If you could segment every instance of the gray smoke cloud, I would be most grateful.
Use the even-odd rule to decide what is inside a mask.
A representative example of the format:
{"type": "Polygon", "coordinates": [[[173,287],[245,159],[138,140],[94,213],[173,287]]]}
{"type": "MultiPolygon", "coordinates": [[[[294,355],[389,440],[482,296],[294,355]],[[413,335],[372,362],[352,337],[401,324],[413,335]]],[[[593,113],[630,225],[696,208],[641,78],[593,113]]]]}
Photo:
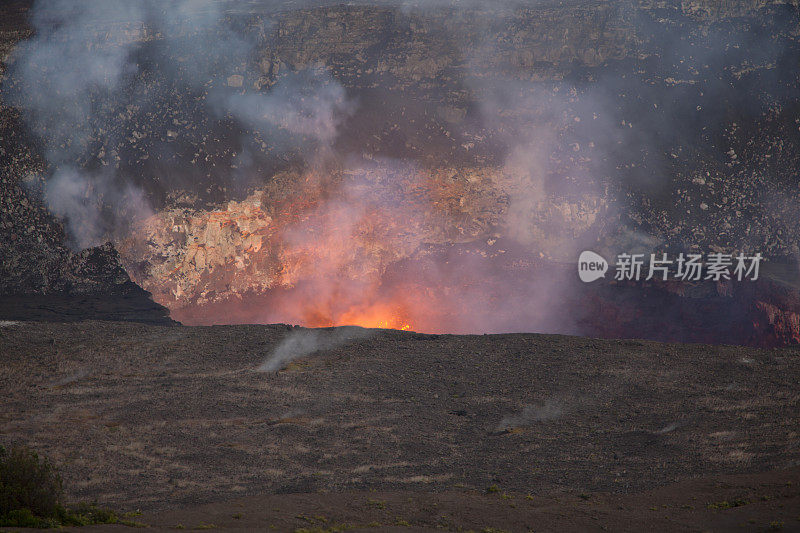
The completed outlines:
{"type": "Polygon", "coordinates": [[[370,331],[357,327],[342,327],[333,329],[303,329],[295,330],[288,334],[257,369],[262,372],[272,372],[280,370],[293,360],[319,352],[335,349],[353,341],[366,338],[370,335],[370,331]]]}
{"type": "Polygon", "coordinates": [[[52,213],[65,221],[67,231],[77,248],[86,248],[107,240],[106,227],[103,221],[103,208],[97,199],[102,199],[106,205],[112,206],[116,210],[114,217],[120,221],[133,221],[150,215],[153,211],[142,190],[129,183],[116,184],[113,178],[106,174],[96,174],[83,171],[71,166],[56,169],[47,182],[45,196],[48,207],[52,213]]]}
{"type": "Polygon", "coordinates": [[[251,129],[259,133],[265,138],[273,138],[273,143],[278,142],[273,133],[277,130],[285,132],[288,137],[279,148],[286,150],[293,148],[298,139],[312,139],[325,148],[330,148],[336,137],[340,125],[344,117],[354,112],[354,103],[348,100],[345,90],[342,85],[331,78],[321,66],[316,66],[284,78],[272,88],[267,96],[261,93],[252,93],[242,94],[237,92],[225,91],[215,94],[212,101],[219,116],[235,116],[251,129]]]}
{"type": "MultiPolygon", "coordinates": [[[[50,173],[43,189],[48,208],[64,220],[72,244],[78,249],[97,244],[152,213],[151,193],[178,187],[198,187],[190,169],[198,159],[197,145],[227,124],[234,162],[238,167],[254,166],[254,155],[266,150],[279,154],[293,152],[306,159],[316,159],[334,142],[340,120],[354,111],[342,86],[317,64],[285,74],[271,87],[263,86],[258,65],[258,47],[270,25],[268,18],[251,27],[229,18],[230,5],[216,0],[182,0],[166,4],[155,0],[128,2],[113,0],[75,2],[60,0],[35,2],[29,18],[36,34],[14,51],[2,93],[5,100],[21,109],[28,128],[41,140],[50,173]],[[176,125],[195,122],[207,131],[185,134],[176,125]],[[119,154],[119,145],[144,143],[139,152],[119,154]],[[163,102],[182,110],[177,116],[162,116],[163,102]],[[149,134],[136,126],[137,121],[154,131],[149,134]]],[[[231,173],[234,178],[247,174],[246,169],[231,173]]]]}

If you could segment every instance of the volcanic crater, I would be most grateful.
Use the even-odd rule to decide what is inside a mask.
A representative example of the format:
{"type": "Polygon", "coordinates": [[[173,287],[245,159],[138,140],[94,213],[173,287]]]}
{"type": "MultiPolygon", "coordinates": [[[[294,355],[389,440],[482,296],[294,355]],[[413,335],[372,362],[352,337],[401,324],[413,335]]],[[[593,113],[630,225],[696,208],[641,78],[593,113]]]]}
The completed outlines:
{"type": "Polygon", "coordinates": [[[555,529],[660,529],[794,527],[797,515],[800,212],[800,7],[797,0],[504,2],[486,5],[427,2],[322,3],[201,0],[162,6],[156,2],[52,3],[14,0],[0,6],[0,362],[3,397],[1,443],[33,446],[61,465],[69,497],[144,512],[152,527],[171,528],[182,522],[246,529],[368,527],[555,529]],[[576,258],[585,249],[603,255],[762,254],[758,279],[622,280],[579,281],[576,258]],[[248,510],[235,519],[229,505],[248,510]],[[730,510],[719,502],[747,502],[730,510]]]}

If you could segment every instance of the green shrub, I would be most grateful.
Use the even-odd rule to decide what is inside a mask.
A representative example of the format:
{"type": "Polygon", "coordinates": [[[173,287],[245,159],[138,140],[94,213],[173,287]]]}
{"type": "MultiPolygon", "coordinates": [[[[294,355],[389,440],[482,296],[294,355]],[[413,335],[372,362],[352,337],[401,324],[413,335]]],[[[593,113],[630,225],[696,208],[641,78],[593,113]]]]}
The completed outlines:
{"type": "Polygon", "coordinates": [[[114,512],[94,505],[82,504],[69,508],[62,505],[63,495],[62,480],[52,463],[45,458],[40,458],[36,452],[24,447],[18,447],[8,450],[0,445],[0,527],[23,527],[46,528],[65,526],[118,523],[118,518],[114,512]]]}
{"type": "Polygon", "coordinates": [[[45,458],[40,458],[36,452],[24,447],[17,447],[7,450],[0,445],[0,517],[10,516],[10,512],[27,510],[33,517],[56,518],[63,496],[62,479],[50,461],[45,458]]]}
{"type": "Polygon", "coordinates": [[[36,516],[28,509],[16,509],[0,516],[0,526],[20,527],[43,528],[59,527],[59,522],[53,518],[45,518],[36,516]]]}
{"type": "Polygon", "coordinates": [[[80,526],[96,524],[109,524],[119,522],[116,514],[112,511],[92,505],[82,503],[70,509],[59,507],[58,514],[58,518],[61,524],[66,525],[80,526]]]}

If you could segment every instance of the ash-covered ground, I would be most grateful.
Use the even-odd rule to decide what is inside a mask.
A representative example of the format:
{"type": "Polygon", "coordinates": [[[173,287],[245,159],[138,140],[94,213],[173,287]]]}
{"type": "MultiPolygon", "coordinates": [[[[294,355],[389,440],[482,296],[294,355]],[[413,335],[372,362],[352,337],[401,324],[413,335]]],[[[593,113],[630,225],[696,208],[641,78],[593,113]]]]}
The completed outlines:
{"type": "MultiPolygon", "coordinates": [[[[185,509],[200,504],[264,494],[345,492],[419,493],[462,492],[468,500],[488,491],[513,494],[522,507],[527,494],[546,499],[557,494],[641,493],[678,482],[718,475],[797,471],[800,450],[798,433],[800,362],[796,349],[762,351],[751,348],[600,340],[530,334],[473,336],[423,335],[411,332],[352,330],[323,331],[277,326],[169,327],[103,322],[52,324],[34,323],[4,324],[0,332],[3,413],[0,428],[5,442],[32,445],[62,466],[68,496],[133,510],[185,509]],[[300,358],[286,359],[277,373],[257,370],[288,346],[300,358]]],[[[739,480],[738,498],[756,503],[768,485],[739,480]]],[[[773,513],[797,518],[796,486],[783,482],[785,508],[773,513]]],[[[684,502],[704,512],[712,501],[684,502]]],[[[469,504],[490,509],[494,500],[469,504]]]]}

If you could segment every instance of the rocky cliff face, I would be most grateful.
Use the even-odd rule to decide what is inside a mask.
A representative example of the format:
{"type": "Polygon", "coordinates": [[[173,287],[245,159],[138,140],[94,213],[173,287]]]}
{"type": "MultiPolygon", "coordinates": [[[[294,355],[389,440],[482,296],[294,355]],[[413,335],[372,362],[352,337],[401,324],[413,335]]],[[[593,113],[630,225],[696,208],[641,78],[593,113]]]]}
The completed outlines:
{"type": "MultiPolygon", "coordinates": [[[[135,320],[170,325],[169,310],[153,301],[148,293],[131,281],[113,244],[109,242],[79,251],[69,248],[63,225],[47,208],[42,199],[41,180],[46,171],[46,166],[37,147],[36,141],[26,129],[18,111],[0,101],[0,316],[6,319],[61,320],[78,320],[87,318],[135,320]]],[[[0,25],[0,75],[4,74],[11,52],[20,40],[30,37],[25,21],[28,5],[24,2],[9,2],[3,9],[0,25]]]]}
{"type": "Polygon", "coordinates": [[[13,154],[4,154],[4,170],[0,176],[0,228],[4,238],[0,242],[0,294],[45,294],[57,292],[64,292],[85,294],[106,292],[131,282],[112,243],[75,252],[66,247],[64,229],[36,198],[36,194],[25,190],[25,181],[20,182],[13,174],[21,168],[13,164],[13,154]]]}
{"type": "Polygon", "coordinates": [[[608,338],[645,338],[657,340],[715,344],[719,343],[771,347],[800,344],[800,293],[796,287],[766,277],[755,282],[699,283],[687,288],[658,283],[602,284],[588,291],[588,297],[582,301],[581,327],[593,336],[608,338]]]}

